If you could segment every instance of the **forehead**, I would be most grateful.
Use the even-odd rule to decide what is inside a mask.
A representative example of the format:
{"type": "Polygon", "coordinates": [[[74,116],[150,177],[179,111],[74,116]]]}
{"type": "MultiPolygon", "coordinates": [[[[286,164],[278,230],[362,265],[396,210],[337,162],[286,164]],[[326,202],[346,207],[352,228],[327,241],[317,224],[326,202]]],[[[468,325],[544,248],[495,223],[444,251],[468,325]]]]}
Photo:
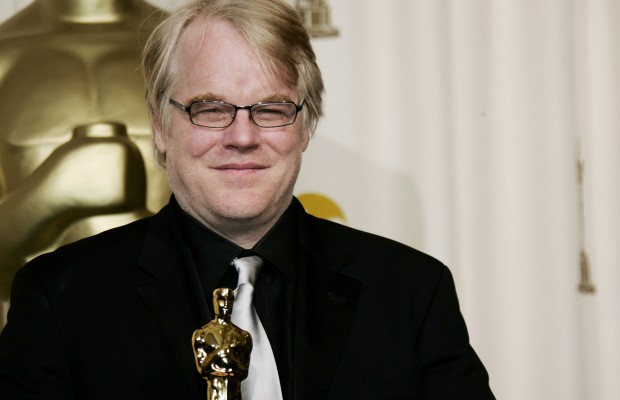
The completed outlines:
{"type": "MultiPolygon", "coordinates": [[[[290,84],[282,74],[268,74],[255,50],[244,36],[229,23],[216,19],[199,18],[191,22],[182,34],[176,51],[174,68],[177,79],[176,91],[194,98],[201,93],[219,93],[231,97],[283,95],[293,97],[296,92],[294,85],[290,84]]],[[[233,98],[228,98],[224,100],[233,100],[233,98]]]]}

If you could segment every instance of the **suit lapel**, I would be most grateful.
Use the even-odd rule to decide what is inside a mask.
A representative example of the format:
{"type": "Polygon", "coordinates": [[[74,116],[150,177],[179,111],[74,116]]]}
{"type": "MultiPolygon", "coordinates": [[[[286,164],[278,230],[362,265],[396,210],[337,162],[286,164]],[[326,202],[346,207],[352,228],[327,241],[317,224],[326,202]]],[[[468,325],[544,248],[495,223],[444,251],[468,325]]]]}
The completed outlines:
{"type": "MultiPolygon", "coordinates": [[[[313,218],[304,214],[302,209],[300,233],[299,261],[295,299],[294,399],[310,399],[325,398],[345,347],[350,328],[356,309],[361,283],[354,279],[339,273],[339,269],[351,261],[352,256],[343,250],[313,223],[313,218]]],[[[203,398],[205,392],[204,383],[197,373],[191,344],[192,332],[211,320],[203,291],[191,256],[171,215],[173,211],[167,206],[158,216],[154,217],[146,237],[139,265],[154,278],[145,283],[138,285],[137,290],[147,307],[195,394],[195,398],[203,398]]]]}
{"type": "Polygon", "coordinates": [[[298,273],[296,293],[295,356],[294,399],[310,399],[325,398],[345,347],[350,328],[356,309],[361,283],[353,278],[340,274],[338,270],[352,259],[351,255],[341,250],[337,245],[310,229],[305,248],[300,250],[300,263],[298,273]]]}
{"type": "Polygon", "coordinates": [[[185,376],[187,381],[193,389],[197,398],[203,398],[205,392],[202,379],[197,372],[191,343],[192,333],[211,319],[191,255],[174,226],[169,207],[168,212],[154,218],[146,237],[139,265],[157,280],[144,284],[138,285],[137,290],[144,302],[185,376]]]}

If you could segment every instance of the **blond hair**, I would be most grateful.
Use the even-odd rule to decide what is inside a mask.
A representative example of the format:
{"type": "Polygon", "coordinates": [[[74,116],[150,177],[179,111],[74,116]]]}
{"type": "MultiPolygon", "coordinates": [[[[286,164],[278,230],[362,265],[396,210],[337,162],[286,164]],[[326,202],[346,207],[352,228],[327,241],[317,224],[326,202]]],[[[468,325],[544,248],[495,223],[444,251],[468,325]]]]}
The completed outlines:
{"type": "MultiPolygon", "coordinates": [[[[168,103],[175,85],[174,62],[175,53],[179,40],[185,29],[190,23],[200,18],[207,24],[209,20],[217,19],[229,23],[243,35],[254,49],[266,73],[270,76],[287,78],[297,88],[299,96],[304,102],[304,111],[301,115],[302,130],[305,134],[312,135],[322,114],[322,106],[323,82],[308,35],[297,12],[288,4],[279,0],[194,0],[188,2],[172,13],[155,28],[143,49],[142,66],[145,80],[147,108],[153,123],[158,125],[165,134],[170,134],[170,109],[168,103]]],[[[164,163],[164,155],[158,154],[159,162],[164,163]]]]}

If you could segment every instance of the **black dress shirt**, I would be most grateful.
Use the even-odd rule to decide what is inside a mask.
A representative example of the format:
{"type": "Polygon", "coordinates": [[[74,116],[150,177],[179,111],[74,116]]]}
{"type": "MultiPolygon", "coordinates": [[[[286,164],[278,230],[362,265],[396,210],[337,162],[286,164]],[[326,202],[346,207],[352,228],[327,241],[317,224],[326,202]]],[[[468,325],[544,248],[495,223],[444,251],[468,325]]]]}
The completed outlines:
{"type": "Polygon", "coordinates": [[[235,258],[255,254],[261,256],[264,262],[255,286],[254,303],[256,310],[268,336],[277,365],[284,399],[292,398],[293,381],[292,383],[294,315],[293,304],[297,261],[298,223],[296,214],[290,206],[274,227],[251,249],[245,249],[207,228],[183,210],[173,198],[173,205],[180,229],[193,257],[211,315],[215,314],[211,295],[216,288],[225,287],[234,289],[237,285],[237,273],[232,263],[235,258]]]}

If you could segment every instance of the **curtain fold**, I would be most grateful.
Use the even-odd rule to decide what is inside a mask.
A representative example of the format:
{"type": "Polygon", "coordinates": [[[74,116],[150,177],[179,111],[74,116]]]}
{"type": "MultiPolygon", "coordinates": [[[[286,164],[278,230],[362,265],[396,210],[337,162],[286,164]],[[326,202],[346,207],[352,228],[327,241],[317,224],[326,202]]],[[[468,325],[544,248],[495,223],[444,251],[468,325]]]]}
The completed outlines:
{"type": "Polygon", "coordinates": [[[590,263],[592,280],[597,292],[589,298],[581,299],[583,347],[582,351],[587,369],[585,387],[592,394],[592,398],[611,399],[620,393],[620,383],[617,378],[620,371],[620,347],[618,339],[620,335],[620,262],[620,249],[617,243],[620,236],[620,179],[617,172],[620,168],[620,116],[618,111],[620,103],[620,45],[617,39],[619,34],[620,4],[613,1],[576,2],[574,22],[577,47],[574,60],[578,73],[574,74],[580,100],[575,120],[581,144],[584,173],[583,186],[585,215],[584,234],[585,249],[590,263]]]}

